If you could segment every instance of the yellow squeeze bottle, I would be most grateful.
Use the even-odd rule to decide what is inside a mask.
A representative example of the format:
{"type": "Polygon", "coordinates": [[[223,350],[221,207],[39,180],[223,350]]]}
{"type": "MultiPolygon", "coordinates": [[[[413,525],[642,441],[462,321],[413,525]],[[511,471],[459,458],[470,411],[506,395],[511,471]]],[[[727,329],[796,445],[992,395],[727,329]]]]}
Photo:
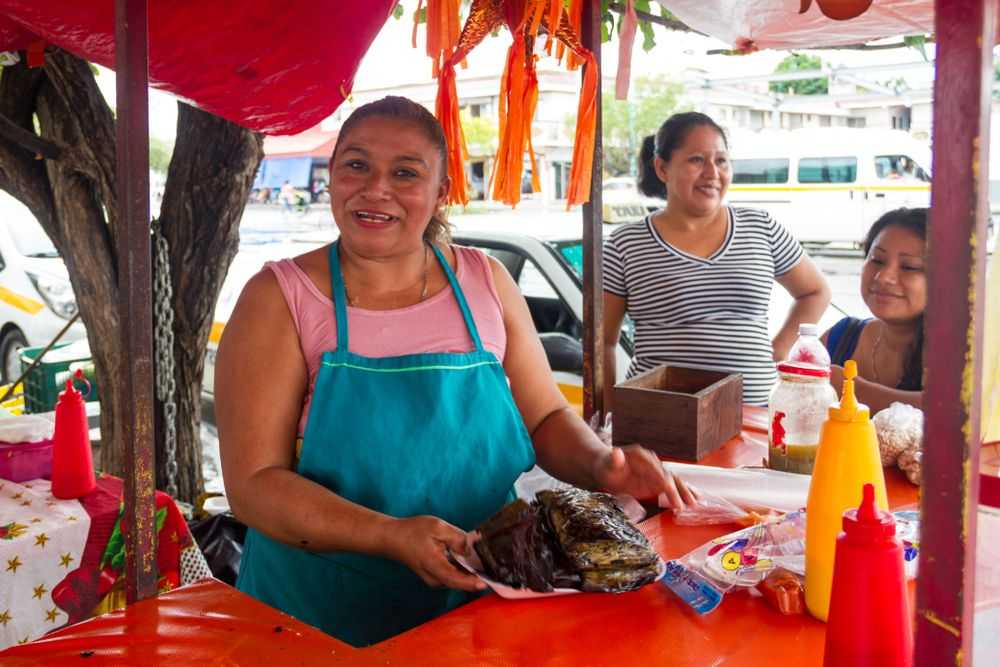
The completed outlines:
{"type": "Polygon", "coordinates": [[[808,611],[819,620],[826,621],[830,603],[836,541],[842,529],[842,519],[844,512],[860,505],[864,485],[870,483],[874,485],[876,505],[883,510],[888,510],[886,488],[875,429],[869,418],[869,408],[856,401],[853,378],[858,374],[855,360],[848,360],[845,365],[841,404],[830,406],[827,420],[823,425],[808,495],[806,518],[806,568],[805,597],[808,611]]]}

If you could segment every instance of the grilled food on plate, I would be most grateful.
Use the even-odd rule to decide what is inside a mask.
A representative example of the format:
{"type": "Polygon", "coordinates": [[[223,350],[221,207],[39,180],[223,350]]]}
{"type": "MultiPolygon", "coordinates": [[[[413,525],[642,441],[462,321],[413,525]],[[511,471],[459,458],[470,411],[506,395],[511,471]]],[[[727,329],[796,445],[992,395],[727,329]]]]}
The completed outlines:
{"type": "Polygon", "coordinates": [[[481,538],[473,545],[488,576],[502,584],[547,593],[555,588],[569,588],[597,592],[622,592],[634,590],[656,579],[660,571],[660,559],[643,534],[630,522],[611,495],[574,489],[540,491],[532,504],[520,499],[506,506],[479,528],[481,538]]]}

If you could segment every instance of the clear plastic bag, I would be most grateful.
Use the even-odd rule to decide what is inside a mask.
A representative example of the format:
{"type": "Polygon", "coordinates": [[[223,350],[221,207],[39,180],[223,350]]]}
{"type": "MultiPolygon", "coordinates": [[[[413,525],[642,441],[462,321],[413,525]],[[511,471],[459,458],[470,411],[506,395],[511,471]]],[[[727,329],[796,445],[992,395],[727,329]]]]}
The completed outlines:
{"type": "MultiPolygon", "coordinates": [[[[663,464],[666,471],[672,474],[687,486],[697,490],[698,502],[675,513],[676,522],[681,525],[698,525],[732,523],[754,523],[774,514],[798,510],[804,507],[807,500],[810,477],[762,468],[724,468],[671,462],[663,464]]],[[[660,505],[665,507],[665,498],[660,498],[660,505]]]]}
{"type": "MultiPolygon", "coordinates": [[[[717,495],[697,491],[697,503],[674,510],[674,520],[677,525],[687,526],[735,523],[747,526],[765,521],[769,518],[775,517],[780,513],[767,508],[745,508],[717,495]]],[[[666,507],[666,499],[662,497],[658,500],[660,507],[666,507]]]]}
{"type": "MultiPolygon", "coordinates": [[[[663,583],[699,614],[706,614],[718,607],[726,593],[736,590],[756,587],[778,568],[803,577],[805,573],[805,535],[806,515],[804,511],[795,511],[769,521],[742,529],[714,539],[680,558],[668,562],[663,583]]],[[[897,534],[904,547],[904,569],[907,579],[915,578],[919,549],[919,517],[916,511],[898,511],[893,513],[897,534]]]]}
{"type": "Polygon", "coordinates": [[[725,593],[734,589],[754,587],[766,578],[768,574],[778,567],[804,575],[805,545],[805,512],[797,511],[788,513],[777,519],[749,527],[714,539],[677,560],[668,562],[663,583],[700,614],[708,613],[719,606],[725,593]]]}
{"type": "Polygon", "coordinates": [[[36,442],[52,438],[54,430],[54,412],[18,415],[0,419],[0,443],[21,443],[36,442]]]}

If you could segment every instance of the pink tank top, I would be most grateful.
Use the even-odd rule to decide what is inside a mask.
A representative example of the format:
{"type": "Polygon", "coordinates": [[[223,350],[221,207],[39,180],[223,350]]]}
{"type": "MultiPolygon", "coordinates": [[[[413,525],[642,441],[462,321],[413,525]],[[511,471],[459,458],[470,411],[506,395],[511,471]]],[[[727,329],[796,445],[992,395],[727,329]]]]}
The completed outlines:
{"type": "MultiPolygon", "coordinates": [[[[387,357],[421,353],[468,352],[475,348],[452,290],[446,288],[422,302],[402,309],[379,311],[348,307],[349,352],[368,357],[387,357]]],[[[293,318],[302,352],[308,368],[309,380],[298,428],[299,437],[304,433],[322,353],[336,349],[337,335],[333,301],[325,296],[291,257],[275,262],[268,262],[264,265],[274,273],[293,318]]],[[[484,347],[503,362],[505,353],[506,339],[502,309],[487,256],[481,250],[452,245],[456,258],[456,276],[469,305],[484,347]]]]}

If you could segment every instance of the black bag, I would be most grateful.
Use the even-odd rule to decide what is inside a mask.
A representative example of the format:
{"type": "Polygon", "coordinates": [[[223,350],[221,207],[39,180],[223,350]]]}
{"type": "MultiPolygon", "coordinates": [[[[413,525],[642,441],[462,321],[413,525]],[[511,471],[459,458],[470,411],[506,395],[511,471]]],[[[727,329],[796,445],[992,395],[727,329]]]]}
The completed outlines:
{"type": "Polygon", "coordinates": [[[205,557],[214,577],[234,587],[239,569],[247,527],[238,521],[229,513],[223,513],[193,522],[188,525],[192,535],[205,557]]]}

